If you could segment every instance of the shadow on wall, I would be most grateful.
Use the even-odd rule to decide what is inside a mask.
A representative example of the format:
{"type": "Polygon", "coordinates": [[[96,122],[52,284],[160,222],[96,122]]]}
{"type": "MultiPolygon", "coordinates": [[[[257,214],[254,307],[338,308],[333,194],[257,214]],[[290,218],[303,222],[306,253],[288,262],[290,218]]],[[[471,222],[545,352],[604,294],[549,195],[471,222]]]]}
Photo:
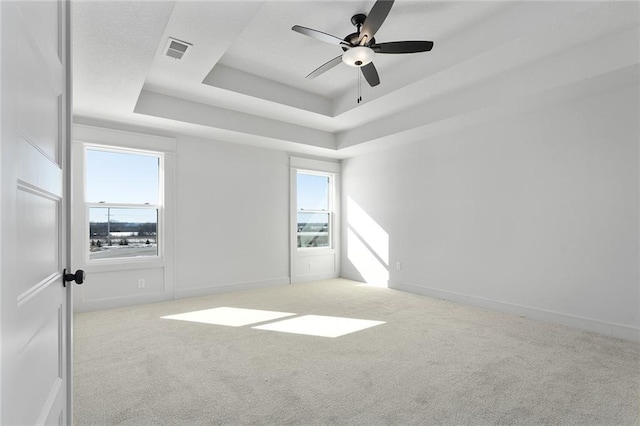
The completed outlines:
{"type": "Polygon", "coordinates": [[[347,258],[355,268],[367,284],[383,287],[387,287],[389,278],[389,234],[359,206],[349,195],[347,201],[347,258]]]}

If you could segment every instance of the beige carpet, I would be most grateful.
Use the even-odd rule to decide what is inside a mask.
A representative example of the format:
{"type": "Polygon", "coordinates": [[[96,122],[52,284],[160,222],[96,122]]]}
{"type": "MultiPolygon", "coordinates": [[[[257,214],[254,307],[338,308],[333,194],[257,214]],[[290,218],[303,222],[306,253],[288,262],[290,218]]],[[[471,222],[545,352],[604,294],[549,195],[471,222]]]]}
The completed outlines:
{"type": "Polygon", "coordinates": [[[638,425],[640,421],[640,344],[392,290],[364,286],[344,279],[225,294],[114,310],[77,314],[75,318],[75,424],[91,425],[328,424],[377,424],[488,425],[492,424],[567,425],[638,425]],[[232,307],[382,321],[386,323],[336,338],[329,338],[255,329],[250,325],[237,327],[161,319],[165,316],[218,307],[232,307]]]}

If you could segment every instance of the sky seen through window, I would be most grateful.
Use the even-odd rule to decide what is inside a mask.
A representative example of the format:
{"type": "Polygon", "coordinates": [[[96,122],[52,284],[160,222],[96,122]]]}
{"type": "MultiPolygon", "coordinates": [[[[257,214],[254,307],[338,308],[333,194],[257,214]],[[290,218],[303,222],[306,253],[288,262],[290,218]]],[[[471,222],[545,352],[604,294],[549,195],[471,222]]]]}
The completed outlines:
{"type": "MultiPolygon", "coordinates": [[[[142,205],[146,204],[155,205],[159,204],[159,157],[155,155],[148,155],[136,153],[113,152],[95,149],[86,149],[86,201],[91,203],[134,204],[142,205]]],[[[131,209],[112,209],[110,220],[120,222],[144,222],[157,214],[151,210],[148,215],[139,210],[131,209]]],[[[91,209],[90,222],[103,222],[107,220],[106,208],[102,209],[91,209]]]]}

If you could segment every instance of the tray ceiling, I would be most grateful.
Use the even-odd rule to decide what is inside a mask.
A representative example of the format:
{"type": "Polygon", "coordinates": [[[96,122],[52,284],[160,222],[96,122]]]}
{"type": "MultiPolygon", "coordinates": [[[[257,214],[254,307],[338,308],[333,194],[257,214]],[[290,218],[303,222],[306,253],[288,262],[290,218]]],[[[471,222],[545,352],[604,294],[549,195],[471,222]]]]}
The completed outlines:
{"type": "Polygon", "coordinates": [[[382,84],[371,89],[363,80],[363,103],[357,104],[357,70],[342,64],[313,80],[303,78],[313,69],[341,53],[341,49],[291,31],[291,25],[302,25],[342,37],[354,31],[349,18],[356,13],[368,13],[374,1],[180,1],[176,2],[122,1],[115,2],[75,1],[72,7],[73,46],[74,116],[77,123],[101,124],[168,135],[183,134],[325,156],[342,158],[393,144],[410,142],[517,111],[620,84],[637,84],[639,11],[637,2],[594,1],[582,2],[397,1],[375,39],[379,41],[432,40],[436,44],[431,52],[406,55],[377,55],[374,59],[382,84]],[[165,51],[169,37],[192,44],[180,61],[165,55],[165,51]]]}

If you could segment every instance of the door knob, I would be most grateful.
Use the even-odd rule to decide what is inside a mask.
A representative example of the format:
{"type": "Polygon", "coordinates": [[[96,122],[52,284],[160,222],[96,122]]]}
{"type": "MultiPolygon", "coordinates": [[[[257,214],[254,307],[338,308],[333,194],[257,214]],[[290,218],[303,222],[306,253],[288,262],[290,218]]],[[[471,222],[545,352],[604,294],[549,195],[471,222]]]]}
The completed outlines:
{"type": "Polygon", "coordinates": [[[84,283],[85,275],[86,275],[84,271],[80,269],[78,270],[74,273],[67,273],[65,268],[63,275],[63,286],[67,287],[66,286],[67,281],[68,282],[75,281],[75,283],[79,285],[84,283]]]}

